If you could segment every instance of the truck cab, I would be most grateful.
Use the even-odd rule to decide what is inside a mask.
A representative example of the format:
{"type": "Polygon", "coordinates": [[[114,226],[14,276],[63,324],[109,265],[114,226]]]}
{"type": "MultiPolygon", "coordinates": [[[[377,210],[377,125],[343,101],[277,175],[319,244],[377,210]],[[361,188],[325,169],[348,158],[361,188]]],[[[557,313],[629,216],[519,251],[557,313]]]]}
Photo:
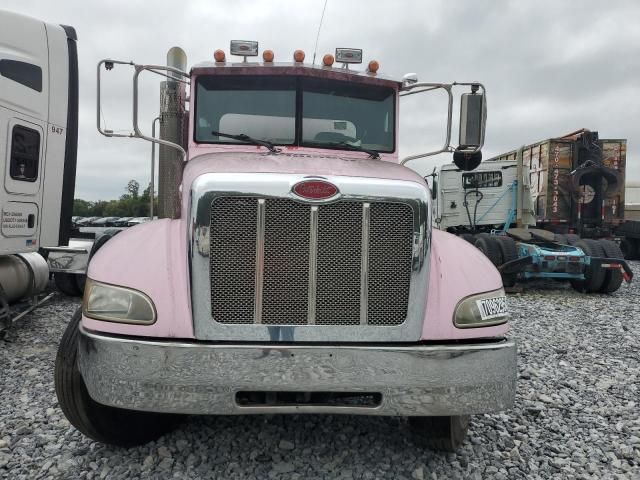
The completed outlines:
{"type": "MultiPolygon", "coordinates": [[[[145,443],[172,428],[175,414],[211,414],[324,413],[407,416],[415,433],[434,447],[454,450],[464,441],[470,415],[509,408],[515,399],[516,345],[507,335],[509,314],[499,272],[476,248],[454,236],[431,228],[431,194],[424,178],[402,164],[398,154],[400,96],[444,87],[452,101],[452,84],[431,84],[382,76],[375,60],[362,72],[352,64],[362,60],[362,50],[340,49],[323,57],[322,65],[304,64],[304,51],[294,51],[293,61],[274,62],[274,51],[264,50],[262,62],[249,60],[259,52],[257,42],[231,42],[231,52],[245,58],[232,63],[221,50],[215,52],[214,61],[197,64],[187,73],[184,52],[172,48],[167,66],[134,64],[134,135],[160,144],[159,189],[159,218],[125,230],[103,245],[90,262],[82,309],[76,313],[60,345],[56,367],[56,388],[62,409],[78,430],[99,441],[122,445],[145,443]],[[137,124],[137,77],[145,71],[166,74],[161,87],[160,138],[146,136],[137,124]]],[[[479,110],[462,115],[465,126],[480,118],[476,134],[483,132],[484,103],[479,110]]],[[[457,148],[459,158],[478,153],[481,142],[457,148]]],[[[129,63],[106,59],[98,64],[98,82],[102,71],[129,63]]],[[[101,130],[107,136],[121,135],[101,130]]]]}
{"type": "MultiPolygon", "coordinates": [[[[78,91],[76,33],[72,27],[50,24],[28,17],[0,10],[0,172],[2,185],[0,192],[0,302],[2,306],[37,296],[48,285],[49,269],[44,257],[48,248],[68,247],[74,193],[76,166],[78,91]]],[[[12,314],[8,308],[1,308],[0,324],[12,319],[12,314]]]]}

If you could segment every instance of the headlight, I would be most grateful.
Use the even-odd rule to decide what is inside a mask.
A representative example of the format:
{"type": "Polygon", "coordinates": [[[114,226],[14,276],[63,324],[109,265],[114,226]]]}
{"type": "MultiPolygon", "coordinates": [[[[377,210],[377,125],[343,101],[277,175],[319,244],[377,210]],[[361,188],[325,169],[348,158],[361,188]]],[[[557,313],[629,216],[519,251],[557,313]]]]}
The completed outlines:
{"type": "Polygon", "coordinates": [[[127,288],[101,283],[87,278],[83,303],[83,314],[87,317],[98,320],[137,324],[151,324],[155,322],[156,318],[155,308],[150,298],[141,292],[127,288]]]}
{"type": "Polygon", "coordinates": [[[503,287],[500,289],[467,297],[458,303],[455,310],[454,317],[454,323],[457,328],[468,328],[492,326],[507,322],[510,316],[508,311],[507,300],[503,287]]]}

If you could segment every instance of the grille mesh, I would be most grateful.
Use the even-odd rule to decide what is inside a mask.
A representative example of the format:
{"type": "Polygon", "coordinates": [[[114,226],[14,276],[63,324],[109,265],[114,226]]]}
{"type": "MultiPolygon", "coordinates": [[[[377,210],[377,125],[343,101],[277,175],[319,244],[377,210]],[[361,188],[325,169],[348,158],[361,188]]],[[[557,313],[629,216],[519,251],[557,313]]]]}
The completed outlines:
{"type": "MultiPolygon", "coordinates": [[[[256,279],[262,278],[262,302],[260,322],[269,325],[307,325],[309,313],[310,266],[311,206],[288,199],[266,199],[264,211],[264,251],[257,251],[258,198],[232,196],[216,198],[211,207],[210,249],[211,309],[213,320],[225,324],[254,324],[256,279]],[[256,276],[256,254],[263,262],[263,276],[256,276]]],[[[316,260],[315,325],[358,325],[361,321],[361,293],[367,291],[366,321],[369,326],[392,326],[402,324],[406,318],[411,276],[413,229],[413,212],[410,205],[399,203],[372,202],[369,207],[368,260],[368,281],[364,290],[362,282],[363,203],[359,201],[342,201],[318,206],[316,260]]]]}
{"type": "Polygon", "coordinates": [[[373,325],[400,325],[406,318],[411,276],[411,266],[413,227],[411,207],[405,204],[377,203],[372,203],[370,215],[368,299],[368,310],[367,323],[373,325]]]}
{"type": "Polygon", "coordinates": [[[309,269],[309,206],[285,199],[273,199],[266,201],[264,260],[264,270],[262,324],[307,324],[309,269]]]}
{"type": "Polygon", "coordinates": [[[210,274],[212,318],[218,322],[232,324],[253,323],[254,310],[257,207],[258,203],[256,198],[236,197],[222,197],[212,201],[210,236],[210,274]]]}
{"type": "Polygon", "coordinates": [[[358,202],[342,202],[323,206],[319,209],[318,228],[318,245],[316,311],[316,324],[354,325],[360,323],[361,255],[362,237],[362,204],[358,202]]]}

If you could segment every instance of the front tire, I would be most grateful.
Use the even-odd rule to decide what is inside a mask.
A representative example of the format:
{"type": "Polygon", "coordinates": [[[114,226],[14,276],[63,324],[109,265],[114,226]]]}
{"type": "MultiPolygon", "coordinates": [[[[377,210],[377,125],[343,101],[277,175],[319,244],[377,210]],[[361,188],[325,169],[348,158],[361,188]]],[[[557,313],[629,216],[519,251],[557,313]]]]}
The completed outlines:
{"type": "Polygon", "coordinates": [[[409,426],[415,438],[421,443],[431,449],[440,451],[455,452],[463,443],[467,434],[470,421],[470,415],[462,415],[458,416],[441,416],[419,417],[408,417],[409,426]]]}
{"type": "Polygon", "coordinates": [[[69,323],[60,343],[56,358],[54,375],[56,392],[59,404],[65,416],[73,426],[86,436],[98,442],[124,447],[129,447],[143,444],[156,439],[173,429],[177,422],[177,416],[147,412],[142,412],[111,407],[96,402],[90,397],[83,379],[77,366],[77,355],[81,310],[78,309],[69,323]]]}

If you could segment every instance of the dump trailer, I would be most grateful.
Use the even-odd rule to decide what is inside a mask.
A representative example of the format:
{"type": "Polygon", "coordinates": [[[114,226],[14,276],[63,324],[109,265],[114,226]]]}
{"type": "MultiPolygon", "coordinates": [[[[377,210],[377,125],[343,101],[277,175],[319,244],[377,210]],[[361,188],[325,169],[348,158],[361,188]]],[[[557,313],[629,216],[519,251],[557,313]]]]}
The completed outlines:
{"type": "Polygon", "coordinates": [[[582,129],[561,137],[544,140],[492,158],[486,162],[516,160],[529,170],[529,180],[536,225],[540,228],[560,234],[577,235],[581,238],[616,240],[619,244],[626,259],[636,259],[640,254],[640,222],[625,219],[625,180],[627,143],[625,139],[600,139],[597,131],[582,129]]]}
{"type": "Polygon", "coordinates": [[[499,270],[505,287],[513,287],[518,280],[543,279],[568,280],[576,290],[589,293],[596,292],[611,293],[617,290],[624,280],[631,281],[633,274],[617,244],[607,239],[580,239],[576,236],[555,233],[537,226],[529,183],[530,177],[529,168],[516,159],[501,159],[482,163],[474,172],[463,172],[454,164],[443,165],[434,177],[433,191],[435,199],[434,222],[437,227],[461,237],[473,244],[484,253],[499,270]]]}

